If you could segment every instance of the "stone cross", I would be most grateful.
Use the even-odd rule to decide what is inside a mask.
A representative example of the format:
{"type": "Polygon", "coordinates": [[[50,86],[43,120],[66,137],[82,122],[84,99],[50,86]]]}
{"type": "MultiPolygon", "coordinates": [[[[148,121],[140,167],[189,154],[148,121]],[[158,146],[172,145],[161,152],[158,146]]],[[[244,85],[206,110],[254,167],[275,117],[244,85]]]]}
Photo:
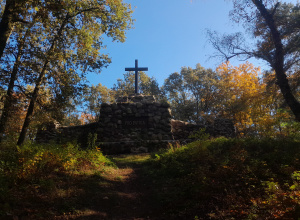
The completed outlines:
{"type": "Polygon", "coordinates": [[[140,67],[139,69],[138,65],[138,61],[136,58],[135,63],[135,67],[133,68],[125,68],[125,71],[135,71],[135,94],[138,94],[138,71],[148,71],[148,68],[146,67],[140,67]]]}

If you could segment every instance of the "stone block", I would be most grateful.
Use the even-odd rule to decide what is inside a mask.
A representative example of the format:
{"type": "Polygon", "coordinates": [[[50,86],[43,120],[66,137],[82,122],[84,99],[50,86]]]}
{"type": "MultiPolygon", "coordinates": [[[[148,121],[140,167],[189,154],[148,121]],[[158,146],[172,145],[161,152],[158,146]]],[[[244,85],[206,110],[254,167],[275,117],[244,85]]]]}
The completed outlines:
{"type": "Polygon", "coordinates": [[[139,108],[138,113],[143,114],[145,113],[145,110],[144,109],[140,109],[139,108]]]}
{"type": "Polygon", "coordinates": [[[107,118],[103,118],[103,123],[106,124],[112,120],[108,117],[107,118]]]}
{"type": "Polygon", "coordinates": [[[103,112],[107,113],[111,113],[112,112],[112,108],[111,107],[107,107],[103,108],[104,107],[101,108],[103,112]]]}
{"type": "Polygon", "coordinates": [[[122,110],[118,109],[114,112],[115,115],[119,115],[122,114],[122,110]]]}
{"type": "Polygon", "coordinates": [[[127,114],[132,114],[132,109],[131,108],[127,108],[126,111],[127,114]]]}
{"type": "Polygon", "coordinates": [[[111,108],[114,110],[118,109],[118,107],[116,103],[112,103],[114,104],[111,104],[111,108]]]}
{"type": "Polygon", "coordinates": [[[166,102],[162,102],[161,105],[162,108],[170,108],[170,104],[166,102]]]}
{"type": "Polygon", "coordinates": [[[102,109],[110,106],[110,104],[106,103],[102,103],[101,106],[102,109]]]}
{"type": "Polygon", "coordinates": [[[152,134],[151,137],[152,140],[158,140],[158,138],[156,134],[152,134]]]}
{"type": "Polygon", "coordinates": [[[136,106],[138,109],[143,107],[143,104],[141,103],[136,103],[136,106]]]}
{"type": "Polygon", "coordinates": [[[161,133],[157,134],[157,140],[162,140],[163,138],[161,133]]]}

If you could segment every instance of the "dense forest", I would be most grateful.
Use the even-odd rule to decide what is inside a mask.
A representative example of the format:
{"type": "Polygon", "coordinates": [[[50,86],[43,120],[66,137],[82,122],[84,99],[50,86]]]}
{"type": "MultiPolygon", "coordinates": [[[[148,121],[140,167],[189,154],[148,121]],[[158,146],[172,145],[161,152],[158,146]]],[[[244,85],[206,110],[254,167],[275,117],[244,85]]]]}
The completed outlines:
{"type": "Polygon", "coordinates": [[[98,121],[102,103],[114,103],[118,97],[134,94],[134,72],[126,72],[122,79],[117,79],[113,87],[109,88],[101,84],[91,86],[86,78],[89,73],[98,73],[111,63],[111,59],[104,51],[103,35],[113,41],[124,42],[126,31],[133,27],[133,11],[130,5],[121,0],[51,0],[47,1],[31,0],[0,0],[0,43],[0,218],[15,219],[300,219],[300,29],[300,5],[273,0],[232,0],[233,8],[230,16],[233,22],[242,23],[255,42],[249,45],[246,37],[239,33],[227,35],[208,29],[207,37],[216,52],[213,56],[221,57],[224,61],[215,69],[206,68],[196,63],[194,67],[182,67],[179,72],[170,73],[162,85],[144,72],[139,73],[140,90],[142,94],[155,96],[158,101],[169,102],[174,119],[197,124],[206,124],[217,118],[232,119],[236,130],[236,138],[211,137],[202,130],[194,134],[195,141],[186,145],[170,144],[168,148],[150,154],[108,157],[102,154],[101,149],[89,140],[86,149],[82,149],[75,143],[62,144],[52,143],[43,145],[35,143],[35,134],[45,123],[56,122],[63,126],[82,125],[98,121]],[[264,70],[248,62],[249,58],[261,59],[268,63],[270,70],[264,70]],[[234,58],[245,60],[236,66],[229,61],[234,58]]]}

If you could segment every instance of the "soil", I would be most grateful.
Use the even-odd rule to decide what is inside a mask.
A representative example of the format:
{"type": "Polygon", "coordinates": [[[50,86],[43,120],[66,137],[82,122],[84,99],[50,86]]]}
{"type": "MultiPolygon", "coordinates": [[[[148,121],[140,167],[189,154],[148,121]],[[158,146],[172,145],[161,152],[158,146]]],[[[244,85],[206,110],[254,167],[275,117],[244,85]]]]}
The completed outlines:
{"type": "Polygon", "coordinates": [[[105,170],[92,170],[88,169],[75,173],[58,173],[54,174],[50,173],[42,179],[37,179],[33,181],[37,184],[27,184],[25,183],[14,192],[10,203],[7,203],[8,208],[4,216],[0,214],[0,220],[4,219],[23,220],[42,220],[46,219],[53,220],[135,220],[158,220],[171,219],[163,217],[165,210],[157,194],[158,190],[155,187],[154,181],[148,176],[149,172],[145,168],[145,163],[150,156],[149,154],[137,154],[133,155],[123,155],[115,156],[111,158],[117,167],[105,167],[105,170]]]}
{"type": "Polygon", "coordinates": [[[86,202],[78,214],[68,215],[55,218],[58,219],[97,220],[101,219],[118,220],[144,220],[149,219],[154,220],[159,219],[163,219],[162,217],[158,217],[161,211],[157,202],[152,195],[151,183],[142,169],[143,163],[149,156],[148,154],[141,154],[139,155],[128,155],[116,156],[112,158],[116,164],[118,168],[109,170],[103,175],[103,179],[98,179],[95,177],[93,185],[94,187],[89,188],[85,187],[85,196],[89,197],[81,200],[86,202]]]}

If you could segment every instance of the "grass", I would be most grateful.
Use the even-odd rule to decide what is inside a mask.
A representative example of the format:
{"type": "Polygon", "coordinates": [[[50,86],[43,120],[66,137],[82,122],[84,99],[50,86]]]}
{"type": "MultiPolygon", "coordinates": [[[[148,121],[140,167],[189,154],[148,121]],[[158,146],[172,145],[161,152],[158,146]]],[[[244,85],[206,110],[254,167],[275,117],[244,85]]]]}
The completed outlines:
{"type": "Polygon", "coordinates": [[[286,219],[300,219],[300,140],[286,139],[233,139],[219,138],[212,140],[197,141],[182,147],[171,147],[168,151],[154,154],[148,168],[149,178],[153,180],[153,188],[158,190],[152,193],[167,211],[163,214],[171,219],[286,219]]]}
{"type": "Polygon", "coordinates": [[[112,158],[111,159],[114,163],[118,164],[118,167],[122,167],[126,166],[133,167],[138,166],[144,163],[145,163],[146,160],[150,159],[150,154],[145,153],[143,154],[135,154],[123,155],[119,155],[115,156],[112,158]]]}
{"type": "Polygon", "coordinates": [[[128,155],[121,155],[110,157],[104,156],[98,148],[83,150],[71,144],[63,145],[41,145],[29,144],[19,147],[12,145],[1,146],[0,155],[0,219],[9,215],[17,216],[21,219],[130,219],[139,218],[160,219],[287,219],[299,220],[300,216],[300,140],[294,137],[282,139],[266,138],[257,139],[253,138],[237,139],[218,138],[209,140],[207,136],[201,136],[202,139],[184,146],[177,144],[171,145],[169,149],[150,154],[128,155]]]}
{"type": "Polygon", "coordinates": [[[137,176],[135,172],[150,156],[145,154],[143,155],[135,155],[117,156],[109,158],[103,155],[98,148],[83,150],[71,144],[59,145],[54,144],[44,145],[38,145],[29,143],[19,148],[11,143],[1,147],[0,154],[0,219],[12,218],[27,219],[117,219],[124,218],[125,214],[130,220],[143,213],[144,208],[139,209],[140,203],[139,195],[144,194],[136,191],[139,187],[139,180],[136,181],[137,176]]]}
{"type": "Polygon", "coordinates": [[[115,164],[106,157],[96,148],[87,150],[83,150],[71,144],[61,145],[50,144],[38,145],[29,143],[19,147],[12,145],[2,145],[0,152],[0,216],[12,215],[21,216],[30,216],[37,219],[47,216],[63,215],[77,212],[90,202],[87,198],[94,194],[94,190],[99,190],[104,189],[98,185],[99,181],[105,182],[102,176],[105,171],[109,167],[113,167],[115,164]]]}

